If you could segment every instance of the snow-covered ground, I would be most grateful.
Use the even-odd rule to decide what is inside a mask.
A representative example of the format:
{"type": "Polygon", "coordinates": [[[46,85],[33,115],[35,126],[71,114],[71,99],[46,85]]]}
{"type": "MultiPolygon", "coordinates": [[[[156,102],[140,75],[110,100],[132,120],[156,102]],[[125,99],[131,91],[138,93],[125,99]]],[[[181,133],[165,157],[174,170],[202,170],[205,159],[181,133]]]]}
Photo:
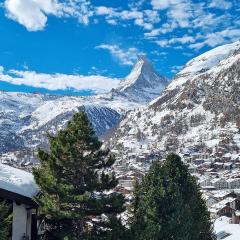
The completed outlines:
{"type": "Polygon", "coordinates": [[[240,225],[238,224],[231,224],[230,222],[230,218],[226,217],[221,217],[217,219],[216,220],[214,224],[214,230],[216,234],[219,237],[216,239],[233,240],[239,240],[240,238],[240,225]],[[225,236],[227,237],[221,238],[221,236],[225,236]]]}

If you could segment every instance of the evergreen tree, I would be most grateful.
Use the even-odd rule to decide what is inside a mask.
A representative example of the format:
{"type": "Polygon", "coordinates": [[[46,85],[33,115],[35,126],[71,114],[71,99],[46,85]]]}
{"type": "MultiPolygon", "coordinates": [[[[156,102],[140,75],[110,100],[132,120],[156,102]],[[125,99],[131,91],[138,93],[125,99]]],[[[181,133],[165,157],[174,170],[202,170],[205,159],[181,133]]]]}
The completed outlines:
{"type": "Polygon", "coordinates": [[[135,216],[136,218],[136,212],[139,206],[140,198],[140,183],[139,179],[136,178],[133,185],[133,196],[134,196],[131,200],[127,210],[128,216],[128,225],[132,225],[136,221],[135,216]]]}
{"type": "Polygon", "coordinates": [[[11,209],[10,205],[2,201],[0,201],[0,240],[5,240],[9,238],[10,236],[10,232],[12,220],[12,217],[10,213],[11,209]]]}
{"type": "Polygon", "coordinates": [[[74,115],[72,120],[67,125],[66,129],[62,130],[55,136],[49,136],[49,142],[50,148],[48,152],[39,149],[38,156],[41,162],[41,167],[35,168],[33,172],[36,182],[40,186],[42,194],[36,199],[40,206],[40,211],[47,226],[46,239],[66,239],[71,240],[86,239],[121,239],[122,233],[115,238],[113,229],[123,229],[120,220],[116,219],[118,214],[124,211],[124,197],[120,194],[110,192],[118,183],[111,168],[115,161],[114,156],[110,154],[110,151],[102,148],[102,142],[99,141],[85,113],[81,112],[74,115]]]}
{"type": "Polygon", "coordinates": [[[152,164],[148,173],[144,178],[137,195],[139,201],[137,209],[135,213],[134,221],[131,228],[133,236],[132,239],[145,240],[208,240],[212,239],[211,235],[212,231],[210,216],[205,203],[202,199],[200,189],[194,177],[189,174],[187,167],[182,162],[180,157],[174,154],[170,154],[164,163],[157,161],[152,164]]]}

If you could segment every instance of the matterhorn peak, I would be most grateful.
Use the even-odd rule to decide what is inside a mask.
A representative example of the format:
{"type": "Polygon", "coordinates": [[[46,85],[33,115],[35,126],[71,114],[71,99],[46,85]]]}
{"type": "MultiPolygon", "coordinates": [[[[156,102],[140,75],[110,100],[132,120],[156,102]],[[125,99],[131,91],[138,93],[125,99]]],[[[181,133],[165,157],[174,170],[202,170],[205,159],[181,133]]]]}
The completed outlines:
{"type": "Polygon", "coordinates": [[[139,61],[142,61],[146,64],[151,64],[151,63],[146,56],[147,55],[141,54],[140,53],[137,57],[138,62],[139,61]]]}
{"type": "Polygon", "coordinates": [[[120,82],[119,86],[116,90],[117,92],[127,96],[132,100],[144,102],[148,102],[155,98],[155,97],[159,96],[160,92],[164,89],[168,82],[166,78],[159,75],[155,70],[150,62],[145,55],[138,55],[138,59],[129,75],[120,82]]]}

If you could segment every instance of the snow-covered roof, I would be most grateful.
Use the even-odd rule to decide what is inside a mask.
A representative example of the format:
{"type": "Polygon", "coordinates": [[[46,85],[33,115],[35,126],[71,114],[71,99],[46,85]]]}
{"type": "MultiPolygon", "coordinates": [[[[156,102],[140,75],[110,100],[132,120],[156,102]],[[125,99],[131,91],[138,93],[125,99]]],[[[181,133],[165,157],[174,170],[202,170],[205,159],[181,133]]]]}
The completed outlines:
{"type": "Polygon", "coordinates": [[[25,171],[8,166],[9,165],[0,164],[0,189],[2,189],[30,198],[34,197],[39,191],[39,188],[35,182],[32,174],[25,171]]]}
{"type": "Polygon", "coordinates": [[[230,224],[230,219],[226,217],[221,217],[217,219],[214,224],[214,229],[217,235],[220,235],[221,232],[225,232],[229,235],[223,240],[239,240],[240,232],[240,228],[238,224],[230,224]]]}
{"type": "Polygon", "coordinates": [[[230,197],[227,198],[213,205],[212,206],[211,208],[219,210],[225,207],[225,205],[226,207],[228,203],[231,203],[236,200],[236,198],[230,197]]]}
{"type": "Polygon", "coordinates": [[[231,191],[229,190],[219,190],[221,191],[212,192],[214,193],[214,197],[219,198],[223,198],[227,195],[231,193],[231,191]]]}

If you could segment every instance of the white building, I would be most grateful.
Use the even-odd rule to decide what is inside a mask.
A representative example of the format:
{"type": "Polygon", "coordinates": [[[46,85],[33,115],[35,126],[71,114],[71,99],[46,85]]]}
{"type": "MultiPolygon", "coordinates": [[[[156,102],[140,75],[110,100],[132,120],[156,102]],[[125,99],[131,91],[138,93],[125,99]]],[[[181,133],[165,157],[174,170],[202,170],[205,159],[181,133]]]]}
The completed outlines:
{"type": "Polygon", "coordinates": [[[201,176],[198,181],[198,182],[201,187],[212,186],[212,181],[211,183],[212,179],[210,177],[206,176],[201,176]]]}
{"type": "Polygon", "coordinates": [[[0,197],[9,201],[12,202],[13,207],[12,234],[12,240],[21,240],[25,237],[30,240],[35,240],[37,233],[37,225],[36,214],[37,204],[32,198],[37,195],[39,191],[39,189],[35,182],[32,174],[0,163],[0,197]]]}
{"type": "Polygon", "coordinates": [[[221,178],[216,178],[211,181],[211,182],[214,187],[219,190],[222,189],[228,189],[228,184],[226,180],[221,178]]]}
{"type": "Polygon", "coordinates": [[[208,208],[209,208],[213,205],[217,203],[218,201],[214,196],[207,194],[203,194],[202,196],[205,201],[208,208]]]}
{"type": "Polygon", "coordinates": [[[235,189],[240,188],[240,179],[238,178],[231,178],[233,179],[228,179],[226,180],[228,184],[228,188],[231,189],[235,189]]]}

